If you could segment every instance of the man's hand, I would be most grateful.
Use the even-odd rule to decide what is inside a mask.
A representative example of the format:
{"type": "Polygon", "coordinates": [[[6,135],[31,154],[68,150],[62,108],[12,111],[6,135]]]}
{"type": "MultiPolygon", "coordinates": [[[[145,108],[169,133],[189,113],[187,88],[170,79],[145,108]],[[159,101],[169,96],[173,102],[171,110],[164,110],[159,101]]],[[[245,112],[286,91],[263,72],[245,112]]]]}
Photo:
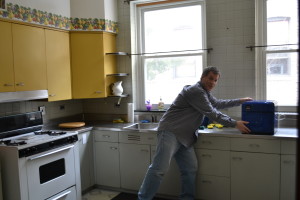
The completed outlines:
{"type": "Polygon", "coordinates": [[[235,127],[236,128],[243,133],[249,133],[252,131],[244,124],[248,124],[250,122],[242,121],[237,121],[237,123],[235,127]]]}
{"type": "Polygon", "coordinates": [[[243,97],[245,98],[240,98],[240,102],[243,103],[247,101],[252,101],[254,100],[250,97],[243,97]]]}

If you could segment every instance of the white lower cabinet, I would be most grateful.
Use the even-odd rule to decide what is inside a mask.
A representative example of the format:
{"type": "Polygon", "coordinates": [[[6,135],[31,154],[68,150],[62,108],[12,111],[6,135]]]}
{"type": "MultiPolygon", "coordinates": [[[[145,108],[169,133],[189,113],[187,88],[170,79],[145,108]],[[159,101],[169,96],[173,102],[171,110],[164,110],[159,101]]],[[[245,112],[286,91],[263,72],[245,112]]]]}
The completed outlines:
{"type": "MultiPolygon", "coordinates": [[[[179,196],[181,191],[181,185],[180,174],[178,166],[175,160],[176,159],[172,159],[168,172],[164,175],[163,180],[158,191],[158,195],[159,194],[174,196],[179,196]]],[[[156,146],[151,146],[151,163],[152,161],[154,156],[156,152],[156,146]]]]}
{"type": "Polygon", "coordinates": [[[93,149],[93,144],[92,135],[90,131],[86,131],[88,132],[79,133],[78,136],[79,142],[78,140],[79,146],[78,144],[79,150],[80,162],[81,182],[81,187],[83,191],[93,186],[94,184],[94,168],[93,149]]]}
{"type": "Polygon", "coordinates": [[[95,175],[96,179],[95,181],[97,185],[112,187],[120,188],[120,168],[119,153],[118,132],[108,131],[100,131],[96,130],[98,131],[94,131],[94,147],[95,169],[95,175]]]}
{"type": "Polygon", "coordinates": [[[280,200],[292,200],[296,199],[296,154],[295,156],[296,148],[296,140],[282,140],[281,143],[281,185],[280,196],[280,200]]]}
{"type": "Polygon", "coordinates": [[[95,165],[97,170],[96,173],[96,183],[99,185],[119,188],[120,186],[120,176],[119,165],[120,167],[119,160],[119,145],[118,143],[106,142],[95,142],[95,165]]]}
{"type": "Polygon", "coordinates": [[[198,171],[196,185],[196,198],[203,200],[230,200],[230,146],[230,142],[229,138],[224,137],[220,137],[200,136],[197,143],[195,145],[195,150],[197,157],[199,166],[198,171]]]}
{"type": "Polygon", "coordinates": [[[247,139],[233,138],[231,140],[231,149],[232,147],[231,156],[231,200],[279,200],[280,194],[280,140],[247,139]],[[246,152],[239,152],[241,151],[248,151],[246,152]]]}
{"type": "Polygon", "coordinates": [[[121,188],[133,190],[139,190],[145,175],[150,163],[150,146],[148,145],[134,144],[126,144],[120,143],[120,162],[121,184],[121,188]]]}
{"type": "MultiPolygon", "coordinates": [[[[196,200],[291,200],[295,199],[296,153],[296,139],[283,139],[270,136],[270,139],[260,138],[255,136],[247,137],[204,135],[200,135],[195,146],[195,150],[199,166],[196,183],[196,200]]],[[[144,133],[125,131],[93,131],[94,135],[94,152],[96,184],[102,186],[106,186],[128,190],[138,191],[141,185],[156,150],[157,137],[155,133],[144,133]]],[[[157,194],[179,197],[181,188],[180,175],[178,167],[174,159],[172,160],[169,171],[165,176],[157,194]]],[[[82,145],[81,149],[82,167],[83,165],[82,173],[87,174],[87,165],[88,161],[84,162],[84,156],[87,148],[82,145]]],[[[85,183],[84,178],[82,180],[84,188],[85,183]]]]}

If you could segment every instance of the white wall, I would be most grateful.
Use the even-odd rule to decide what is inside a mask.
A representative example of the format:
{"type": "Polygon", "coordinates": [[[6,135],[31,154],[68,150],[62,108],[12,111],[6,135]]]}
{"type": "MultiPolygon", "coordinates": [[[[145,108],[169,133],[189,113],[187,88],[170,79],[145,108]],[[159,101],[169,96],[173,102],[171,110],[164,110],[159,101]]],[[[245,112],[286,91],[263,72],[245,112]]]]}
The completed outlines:
{"type": "Polygon", "coordinates": [[[31,8],[33,9],[34,8],[38,10],[44,11],[55,14],[61,15],[65,17],[70,17],[70,0],[6,0],[6,3],[10,3],[15,4],[22,6],[31,8]]]}
{"type": "Polygon", "coordinates": [[[97,18],[106,19],[114,21],[117,21],[117,1],[115,0],[70,0],[71,2],[71,17],[76,18],[74,17],[81,18],[97,18]]]}

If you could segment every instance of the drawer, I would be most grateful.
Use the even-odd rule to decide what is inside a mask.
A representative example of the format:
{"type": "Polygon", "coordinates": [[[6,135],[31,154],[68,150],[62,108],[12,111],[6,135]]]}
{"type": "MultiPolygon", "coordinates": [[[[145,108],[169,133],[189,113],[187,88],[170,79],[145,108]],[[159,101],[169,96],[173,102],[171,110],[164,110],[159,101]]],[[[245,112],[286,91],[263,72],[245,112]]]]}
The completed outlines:
{"type": "Polygon", "coordinates": [[[282,139],[281,142],[281,154],[288,154],[295,155],[296,153],[297,143],[296,139],[294,140],[286,140],[282,139]]]}
{"type": "Polygon", "coordinates": [[[198,159],[199,169],[200,174],[220,176],[229,177],[230,175],[230,151],[217,150],[199,149],[195,149],[196,154],[198,159]]]}
{"type": "Polygon", "coordinates": [[[94,135],[94,140],[97,141],[113,142],[117,142],[119,141],[118,136],[118,132],[112,131],[103,131],[95,130],[93,131],[94,135]]]}
{"type": "Polygon", "coordinates": [[[252,139],[246,138],[248,139],[240,138],[231,138],[231,150],[234,151],[254,152],[271,153],[280,154],[280,140],[274,139],[275,140],[261,139],[252,139]]]}
{"type": "Polygon", "coordinates": [[[196,199],[207,200],[230,200],[230,178],[211,176],[202,175],[197,177],[196,199]]]}
{"type": "Polygon", "coordinates": [[[213,149],[225,150],[229,150],[230,148],[230,138],[226,137],[222,137],[208,136],[199,135],[198,139],[195,145],[194,144],[195,148],[213,149]]]}
{"type": "Polygon", "coordinates": [[[156,145],[157,143],[157,135],[153,133],[147,133],[133,132],[121,131],[123,132],[119,132],[119,141],[123,143],[143,144],[156,145]]]}

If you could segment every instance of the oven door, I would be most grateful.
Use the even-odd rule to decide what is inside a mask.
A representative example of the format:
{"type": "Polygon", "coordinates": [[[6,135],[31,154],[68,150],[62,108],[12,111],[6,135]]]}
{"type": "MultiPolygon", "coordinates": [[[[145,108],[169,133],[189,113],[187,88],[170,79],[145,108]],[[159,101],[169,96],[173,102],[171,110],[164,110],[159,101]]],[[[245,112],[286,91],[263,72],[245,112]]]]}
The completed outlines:
{"type": "Polygon", "coordinates": [[[26,164],[28,181],[29,199],[36,200],[43,200],[55,195],[75,185],[75,173],[74,144],[64,146],[28,157],[26,164]]]}

